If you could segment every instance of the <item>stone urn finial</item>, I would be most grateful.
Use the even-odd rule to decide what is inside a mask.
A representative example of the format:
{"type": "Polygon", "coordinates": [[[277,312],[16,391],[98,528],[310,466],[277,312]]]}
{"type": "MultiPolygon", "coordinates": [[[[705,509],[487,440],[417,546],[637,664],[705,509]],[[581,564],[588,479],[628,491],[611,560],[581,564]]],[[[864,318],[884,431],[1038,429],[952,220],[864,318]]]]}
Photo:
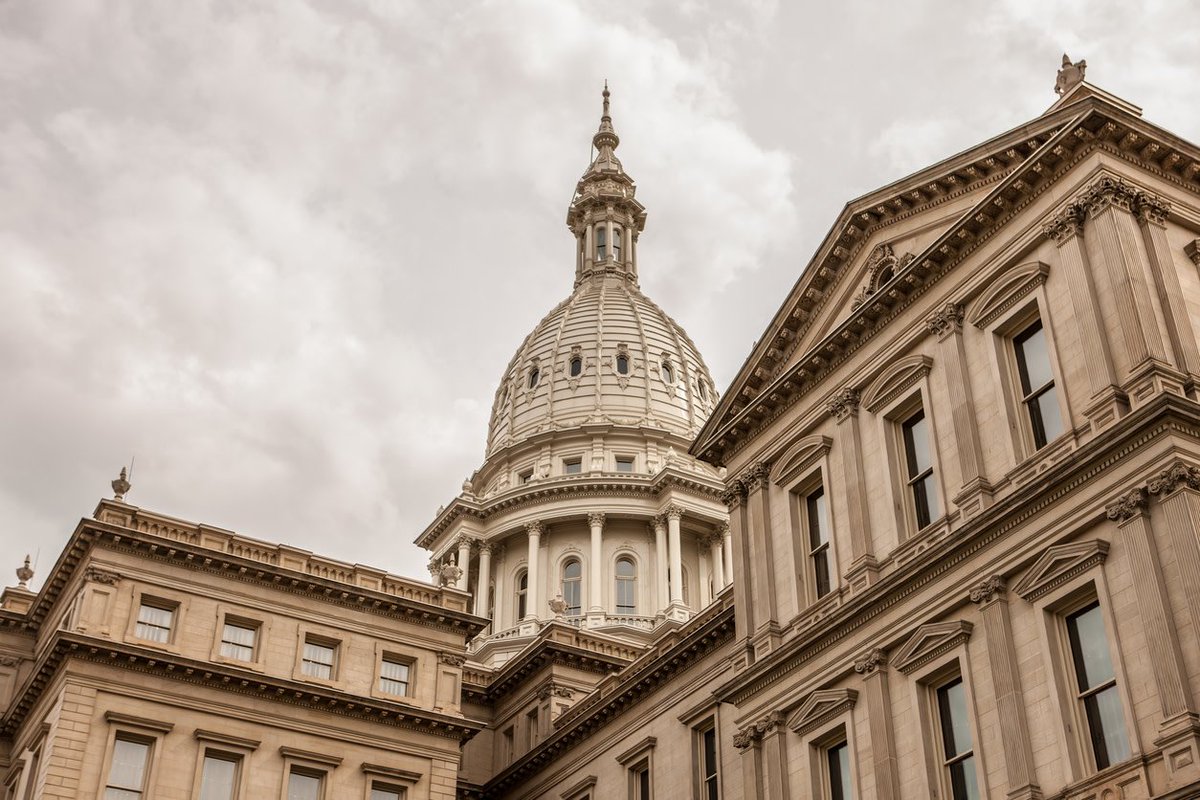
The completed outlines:
{"type": "Polygon", "coordinates": [[[30,557],[27,553],[24,559],[23,566],[17,568],[16,573],[19,583],[19,587],[26,590],[28,582],[34,575],[34,570],[30,567],[31,562],[30,557]]]}
{"type": "Polygon", "coordinates": [[[123,502],[125,494],[129,492],[131,488],[131,484],[128,479],[128,473],[126,468],[122,466],[118,478],[111,482],[111,486],[114,492],[114,499],[123,502]]]}

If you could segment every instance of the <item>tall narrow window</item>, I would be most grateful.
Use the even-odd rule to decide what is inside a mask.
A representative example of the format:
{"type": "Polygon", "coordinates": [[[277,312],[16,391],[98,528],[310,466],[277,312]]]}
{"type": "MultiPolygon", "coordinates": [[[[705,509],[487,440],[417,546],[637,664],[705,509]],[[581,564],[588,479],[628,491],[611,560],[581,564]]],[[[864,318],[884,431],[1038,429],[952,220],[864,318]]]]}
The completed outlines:
{"type": "Polygon", "coordinates": [[[250,623],[226,620],[223,626],[220,653],[222,657],[249,662],[254,660],[257,632],[258,628],[250,623]]]}
{"type": "Polygon", "coordinates": [[[939,687],[936,693],[942,743],[943,764],[947,774],[952,800],[977,800],[978,796],[972,741],[967,713],[966,695],[961,677],[957,677],[951,681],[939,687]]]}
{"type": "Polygon", "coordinates": [[[139,607],[135,635],[141,639],[158,643],[166,644],[170,641],[175,612],[175,607],[164,602],[154,602],[144,598],[139,607]]]}
{"type": "Polygon", "coordinates": [[[526,749],[531,750],[537,744],[538,726],[538,710],[535,708],[526,713],[526,749]]]}
{"type": "Polygon", "coordinates": [[[650,766],[648,761],[643,761],[630,768],[629,772],[630,778],[630,800],[652,800],[650,766]]]}
{"type": "Polygon", "coordinates": [[[1060,413],[1044,330],[1039,319],[1013,338],[1021,386],[1022,398],[1030,421],[1035,447],[1039,449],[1063,433],[1063,423],[1060,413]]]}
{"type": "Polygon", "coordinates": [[[829,529],[825,495],[823,487],[819,487],[806,497],[805,501],[810,563],[815,594],[818,599],[830,592],[829,550],[829,529]]]}
{"type": "Polygon", "coordinates": [[[717,739],[715,722],[710,720],[707,726],[697,733],[697,754],[698,780],[701,800],[719,800],[719,767],[717,749],[717,739]]]}
{"type": "Polygon", "coordinates": [[[927,421],[923,410],[919,410],[901,424],[908,475],[908,484],[912,497],[916,523],[919,530],[934,521],[937,511],[937,491],[934,480],[933,466],[927,421]]]}
{"type": "Polygon", "coordinates": [[[607,224],[601,223],[595,227],[596,256],[596,260],[601,261],[605,260],[607,256],[607,224]]]}
{"type": "Polygon", "coordinates": [[[374,782],[372,786],[369,800],[403,800],[405,793],[404,789],[398,787],[374,782]]]}
{"type": "Polygon", "coordinates": [[[566,614],[574,616],[581,614],[581,579],[582,573],[581,562],[577,559],[570,559],[563,565],[562,578],[562,595],[567,605],[566,614]]]}
{"type": "Polygon", "coordinates": [[[621,257],[621,253],[623,242],[623,232],[621,227],[614,225],[613,228],[612,251],[614,260],[620,263],[621,257]]]}
{"type": "Polygon", "coordinates": [[[145,789],[147,770],[151,747],[150,742],[118,735],[114,741],[111,765],[105,791],[105,800],[137,800],[143,796],[145,789]]]}
{"type": "Polygon", "coordinates": [[[530,369],[528,381],[528,388],[531,389],[535,388],[538,384],[540,376],[540,372],[539,367],[535,366],[530,369]]]}
{"type": "Polygon", "coordinates": [[[826,748],[824,753],[828,792],[829,800],[853,800],[848,742],[844,739],[826,748]]]}
{"type": "Polygon", "coordinates": [[[301,672],[307,676],[323,679],[329,679],[333,677],[336,648],[331,644],[306,638],[303,645],[301,672]]]}
{"type": "Polygon", "coordinates": [[[241,757],[217,751],[209,750],[205,752],[202,766],[200,790],[198,800],[235,800],[241,757]]]}
{"type": "Polygon", "coordinates": [[[615,613],[628,615],[637,614],[636,592],[637,586],[637,572],[635,563],[629,558],[623,557],[616,560],[615,571],[615,613]]]}
{"type": "Polygon", "coordinates": [[[1122,705],[1117,687],[1101,610],[1098,601],[1068,616],[1066,621],[1077,684],[1078,698],[1084,710],[1097,769],[1102,769],[1126,759],[1132,754],[1125,728],[1122,705]]]}
{"type": "Polygon", "coordinates": [[[324,773],[304,771],[294,768],[289,772],[287,791],[287,800],[321,800],[324,786],[324,773]]]}
{"type": "Polygon", "coordinates": [[[571,358],[569,364],[569,377],[579,377],[582,372],[582,358],[577,356],[571,358]]]}
{"type": "Polygon", "coordinates": [[[616,356],[616,370],[618,374],[625,375],[629,373],[629,358],[627,353],[621,352],[616,356]]]}
{"type": "Polygon", "coordinates": [[[384,656],[381,661],[380,676],[380,690],[386,693],[397,696],[405,696],[409,695],[411,665],[408,661],[392,656],[384,656]]]}
{"type": "Polygon", "coordinates": [[[675,380],[675,375],[673,367],[669,360],[664,359],[662,362],[661,371],[663,382],[669,385],[673,384],[675,380]]]}
{"type": "Polygon", "coordinates": [[[526,617],[527,611],[528,575],[527,571],[522,571],[518,576],[516,584],[516,607],[517,611],[516,618],[518,622],[526,617]]]}

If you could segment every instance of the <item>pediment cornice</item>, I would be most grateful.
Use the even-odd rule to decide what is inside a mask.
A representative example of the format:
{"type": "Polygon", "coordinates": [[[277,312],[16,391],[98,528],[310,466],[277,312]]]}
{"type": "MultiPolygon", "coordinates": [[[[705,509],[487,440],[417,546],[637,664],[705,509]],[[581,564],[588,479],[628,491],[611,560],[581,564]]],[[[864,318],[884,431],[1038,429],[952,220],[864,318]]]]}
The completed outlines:
{"type": "Polygon", "coordinates": [[[803,736],[821,727],[836,717],[853,708],[856,703],[858,694],[856,690],[843,688],[841,689],[818,690],[809,695],[787,719],[786,724],[794,733],[803,736]]]}
{"type": "Polygon", "coordinates": [[[897,651],[891,660],[891,664],[902,673],[909,674],[963,643],[968,639],[974,627],[970,622],[962,620],[952,620],[921,625],[897,651]]]}
{"type": "Polygon", "coordinates": [[[1012,592],[1028,601],[1032,602],[1045,595],[1061,584],[1103,562],[1109,550],[1109,542],[1099,539],[1051,546],[1038,558],[1021,579],[1012,588],[1012,592]]]}

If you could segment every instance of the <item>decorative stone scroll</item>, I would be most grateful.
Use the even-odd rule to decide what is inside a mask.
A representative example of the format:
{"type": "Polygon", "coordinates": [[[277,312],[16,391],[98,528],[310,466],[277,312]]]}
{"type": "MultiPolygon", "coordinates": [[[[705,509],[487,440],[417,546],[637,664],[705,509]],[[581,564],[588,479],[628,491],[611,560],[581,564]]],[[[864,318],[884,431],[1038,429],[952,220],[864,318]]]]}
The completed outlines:
{"type": "Polygon", "coordinates": [[[860,400],[860,396],[858,390],[852,387],[845,387],[834,394],[828,401],[828,409],[830,414],[839,422],[858,411],[860,400]]]}
{"type": "Polygon", "coordinates": [[[988,604],[999,598],[1003,597],[1007,590],[1004,578],[999,575],[992,575],[982,580],[970,589],[969,596],[971,602],[981,605],[988,604]]]}
{"type": "Polygon", "coordinates": [[[961,304],[948,301],[944,306],[932,315],[927,321],[928,330],[940,339],[952,334],[961,332],[964,315],[964,310],[961,304]]]}
{"type": "Polygon", "coordinates": [[[1180,488],[1185,487],[1195,490],[1200,490],[1200,468],[1183,462],[1175,462],[1149,480],[1146,490],[1152,495],[1168,495],[1180,488]]]}

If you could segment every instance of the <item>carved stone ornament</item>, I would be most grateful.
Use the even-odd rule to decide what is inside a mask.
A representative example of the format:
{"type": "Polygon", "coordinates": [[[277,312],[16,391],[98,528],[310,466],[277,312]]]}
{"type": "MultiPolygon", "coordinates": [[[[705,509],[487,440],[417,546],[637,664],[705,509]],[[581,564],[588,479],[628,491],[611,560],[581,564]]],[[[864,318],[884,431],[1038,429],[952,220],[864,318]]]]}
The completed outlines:
{"type": "Polygon", "coordinates": [[[1093,217],[1112,207],[1132,212],[1139,194],[1134,187],[1124,180],[1109,176],[1103,176],[1094,182],[1079,198],[1079,203],[1087,208],[1089,216],[1093,217]]]}
{"type": "Polygon", "coordinates": [[[564,615],[568,608],[568,605],[560,593],[548,601],[549,609],[556,617],[560,617],[564,615]]]}
{"type": "Polygon", "coordinates": [[[684,508],[677,505],[671,505],[665,510],[664,515],[668,520],[675,520],[677,521],[682,519],[684,515],[684,508]]]}
{"type": "Polygon", "coordinates": [[[485,553],[490,554],[496,552],[497,548],[497,544],[487,541],[480,541],[476,547],[481,555],[485,553]]]}
{"type": "Polygon", "coordinates": [[[722,502],[731,510],[740,506],[746,497],[746,488],[740,480],[736,478],[728,482],[726,490],[721,495],[722,502]]]}
{"type": "Polygon", "coordinates": [[[885,652],[881,649],[875,648],[855,661],[854,666],[855,672],[861,675],[869,676],[875,673],[882,667],[886,667],[887,663],[887,657],[885,652]]]}
{"type": "Polygon", "coordinates": [[[462,667],[465,663],[465,657],[457,654],[443,652],[438,654],[438,659],[440,663],[453,667],[462,667]]]}
{"type": "Polygon", "coordinates": [[[740,477],[741,482],[749,492],[761,489],[765,489],[769,484],[770,467],[768,463],[764,462],[757,462],[752,464],[744,471],[740,477]]]}
{"type": "Polygon", "coordinates": [[[979,604],[985,604],[1003,596],[1006,592],[1006,585],[1003,577],[995,574],[982,580],[971,588],[969,595],[971,602],[979,604]]]}
{"type": "Polygon", "coordinates": [[[427,568],[430,573],[433,582],[437,584],[441,571],[441,563],[437,558],[432,558],[428,563],[427,568]]]}
{"type": "Polygon", "coordinates": [[[1062,64],[1057,73],[1054,90],[1057,95],[1062,96],[1071,91],[1074,87],[1083,82],[1087,65],[1086,60],[1082,60],[1072,63],[1068,55],[1064,53],[1062,59],[1062,64]]]}
{"type": "Polygon", "coordinates": [[[456,584],[464,572],[457,565],[453,558],[441,564],[438,574],[440,585],[444,587],[456,584]]]}
{"type": "Polygon", "coordinates": [[[846,387],[835,393],[828,402],[829,413],[839,422],[858,411],[860,400],[860,395],[858,390],[851,387],[846,387]]]}
{"type": "Polygon", "coordinates": [[[1082,234],[1083,226],[1086,215],[1084,208],[1076,204],[1071,204],[1053,217],[1043,228],[1044,233],[1059,246],[1082,234]]]}
{"type": "Polygon", "coordinates": [[[733,745],[740,750],[746,750],[761,740],[763,734],[758,731],[753,724],[736,732],[733,736],[733,745]]]}
{"type": "Polygon", "coordinates": [[[118,478],[112,481],[111,486],[114,492],[114,500],[123,501],[125,495],[131,490],[131,485],[128,479],[127,469],[122,466],[118,478]]]}
{"type": "Polygon", "coordinates": [[[526,524],[526,531],[529,536],[541,536],[545,531],[545,525],[539,521],[535,521],[526,524]]]}
{"type": "Polygon", "coordinates": [[[20,663],[21,659],[12,656],[0,655],[0,667],[13,667],[20,663]]]}
{"type": "Polygon", "coordinates": [[[941,339],[953,333],[961,332],[964,315],[964,307],[959,303],[947,302],[943,307],[932,315],[927,321],[928,330],[941,339]]]}
{"type": "Polygon", "coordinates": [[[1171,207],[1170,203],[1164,199],[1147,193],[1139,193],[1136,198],[1135,205],[1135,212],[1139,222],[1165,226],[1171,207]]]}
{"type": "Polygon", "coordinates": [[[1147,489],[1149,493],[1155,495],[1165,495],[1170,494],[1180,488],[1185,487],[1195,490],[1200,490],[1200,467],[1193,466],[1182,462],[1176,462],[1159,473],[1148,481],[1147,489]]]}
{"type": "Polygon", "coordinates": [[[122,576],[118,573],[102,569],[95,566],[89,566],[85,569],[84,576],[85,581],[97,583],[110,586],[115,585],[120,581],[122,576]]]}
{"type": "Polygon", "coordinates": [[[15,572],[18,579],[18,584],[19,588],[27,588],[28,581],[35,575],[34,571],[31,567],[30,555],[26,554],[22,566],[18,567],[15,572]]]}
{"type": "Polygon", "coordinates": [[[973,629],[972,623],[962,620],[951,620],[923,625],[915,631],[905,643],[895,651],[892,661],[893,666],[899,671],[908,674],[964,643],[969,637],[973,629]]]}
{"type": "Polygon", "coordinates": [[[1200,239],[1196,239],[1184,246],[1185,255],[1200,269],[1200,239]]]}
{"type": "Polygon", "coordinates": [[[598,526],[603,527],[606,517],[605,513],[593,511],[588,513],[588,521],[590,526],[598,526]]]}
{"type": "Polygon", "coordinates": [[[1143,512],[1148,502],[1147,491],[1145,487],[1136,487],[1121,496],[1115,501],[1106,507],[1106,514],[1108,519],[1119,522],[1124,522],[1143,512]]]}
{"type": "Polygon", "coordinates": [[[806,699],[787,721],[787,725],[793,732],[803,736],[823,726],[835,717],[852,709],[857,701],[858,692],[852,689],[816,690],[806,699]]]}

